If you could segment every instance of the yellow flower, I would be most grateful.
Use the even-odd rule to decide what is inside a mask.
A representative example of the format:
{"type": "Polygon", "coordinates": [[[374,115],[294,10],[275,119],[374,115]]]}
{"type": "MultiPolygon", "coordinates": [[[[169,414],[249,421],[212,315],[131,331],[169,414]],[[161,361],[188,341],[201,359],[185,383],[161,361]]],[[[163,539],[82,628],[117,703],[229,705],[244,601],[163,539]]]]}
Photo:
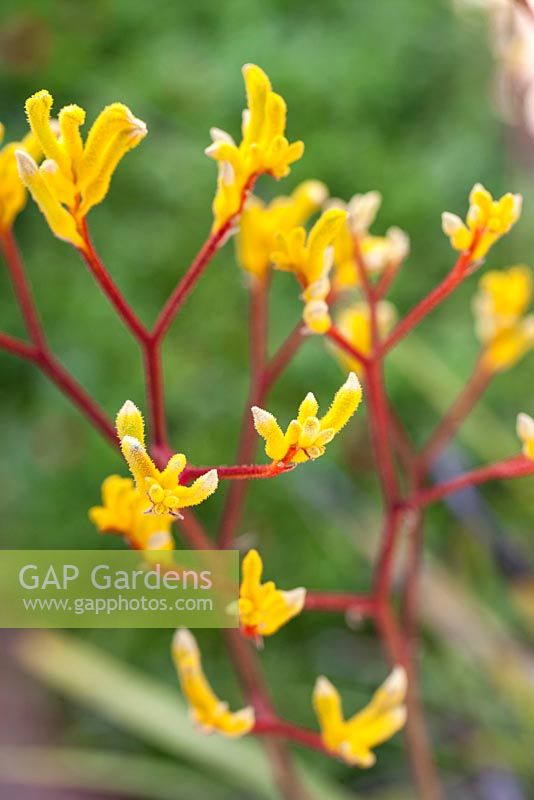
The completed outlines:
{"type": "Polygon", "coordinates": [[[390,738],[404,726],[406,719],[406,708],[404,704],[407,686],[406,673],[402,667],[397,666],[388,678],[376,692],[367,706],[348,720],[344,719],[340,696],[334,686],[324,676],[318,677],[313,694],[313,704],[321,727],[323,743],[328,750],[342,759],[348,764],[361,767],[372,767],[377,759],[371,749],[390,738]]]}
{"type": "Polygon", "coordinates": [[[459,251],[467,251],[472,247],[475,237],[480,237],[471,257],[476,260],[484,257],[495,242],[511,229],[520,216],[522,203],[522,195],[507,193],[498,200],[494,200],[492,196],[481,184],[477,183],[473,188],[469,198],[470,204],[465,224],[457,215],[445,211],[442,216],[442,227],[445,234],[449,237],[452,247],[459,251]]]}
{"type": "Polygon", "coordinates": [[[140,550],[173,550],[174,544],[170,531],[172,522],[172,517],[145,513],[147,506],[146,496],[137,489],[130,478],[123,478],[116,475],[112,475],[105,479],[102,485],[102,499],[103,505],[92,507],[89,512],[89,517],[101,533],[116,533],[124,536],[132,548],[140,550]]]}
{"type": "MultiPolygon", "coordinates": [[[[367,302],[361,301],[343,310],[339,315],[336,321],[337,327],[348,341],[361,353],[365,356],[370,355],[372,348],[370,310],[367,302]]],[[[393,328],[397,315],[395,307],[389,301],[379,301],[376,306],[377,322],[379,336],[382,341],[393,328]]],[[[336,354],[343,365],[348,369],[360,373],[362,366],[358,360],[353,358],[344,351],[336,347],[336,354]]]]}
{"type": "Polygon", "coordinates": [[[259,67],[253,64],[246,64],[243,68],[248,107],[243,114],[242,141],[238,146],[231,136],[217,128],[211,130],[213,142],[206,150],[206,154],[218,162],[219,166],[217,190],[213,204],[215,231],[240,212],[247,191],[254,179],[261,174],[267,173],[277,179],[284,177],[290,173],[290,164],[300,159],[305,147],[300,140],[290,144],[285,136],[286,114],[286,104],[281,96],[273,92],[269,78],[259,67]]]}
{"type": "Polygon", "coordinates": [[[348,213],[346,225],[341,227],[334,241],[334,275],[333,282],[335,289],[341,290],[358,286],[360,282],[359,275],[355,259],[355,242],[357,242],[367,270],[371,275],[379,274],[391,265],[400,264],[409,253],[410,243],[408,235],[398,227],[390,227],[384,236],[369,235],[369,229],[374,221],[382,200],[380,193],[373,191],[363,194],[357,194],[346,204],[338,200],[333,200],[329,207],[345,209],[348,213]]]}
{"type": "Polygon", "coordinates": [[[524,413],[520,413],[517,418],[517,434],[523,444],[523,454],[529,459],[534,460],[534,419],[530,416],[524,413]]]}
{"type": "Polygon", "coordinates": [[[199,504],[213,494],[218,484],[217,470],[213,469],[198,478],[189,486],[180,485],[178,480],[186,465],[186,457],[182,454],[174,454],[163,471],[158,470],[146,450],[144,440],[144,423],[141,413],[131,401],[126,401],[117,416],[116,426],[123,454],[128,464],[138,490],[149,505],[147,510],[156,515],[180,516],[179,509],[199,504]]]}
{"type": "Polygon", "coordinates": [[[531,270],[522,264],[502,271],[493,270],[485,274],[479,282],[479,290],[474,299],[473,306],[475,315],[477,335],[483,346],[482,360],[485,367],[490,371],[499,371],[512,366],[534,347],[534,315],[523,316],[532,298],[533,286],[531,270]]]}
{"type": "Polygon", "coordinates": [[[257,550],[251,549],[242,561],[242,581],[240,589],[239,609],[241,625],[244,633],[254,639],[274,634],[291,619],[301,612],[306,598],[306,590],[302,587],[287,591],[278,590],[272,581],[261,584],[263,565],[262,560],[257,550]]]}
{"type": "MultiPolygon", "coordinates": [[[[40,151],[35,138],[32,134],[28,134],[22,141],[6,143],[0,150],[0,235],[11,229],[16,217],[24,207],[26,200],[26,190],[20,179],[17,168],[17,163],[15,155],[16,150],[23,149],[35,159],[39,158],[40,151]]],[[[0,124],[0,145],[4,138],[4,126],[0,124]]]]}
{"type": "Polygon", "coordinates": [[[309,393],[300,405],[297,418],[291,421],[285,433],[281,429],[274,415],[254,405],[252,410],[256,431],[266,441],[265,451],[268,457],[277,462],[292,463],[296,464],[316,459],[324,454],[326,446],[349,420],[358,408],[362,395],[361,386],[355,374],[351,372],[346,381],[336,394],[328,412],[321,420],[317,419],[318,404],[313,394],[309,393]]]}
{"type": "Polygon", "coordinates": [[[174,636],[172,646],[172,653],[182,690],[189,704],[190,715],[199,730],[207,735],[215,731],[229,737],[237,737],[245,735],[253,728],[255,721],[254,709],[249,706],[235,712],[228,711],[228,704],[218,699],[211,688],[203,672],[199,649],[196,641],[192,634],[187,629],[179,629],[174,636]]]}
{"type": "Polygon", "coordinates": [[[289,231],[278,233],[276,237],[276,249],[271,253],[271,258],[277,269],[293,272],[303,287],[302,298],[304,302],[303,319],[309,330],[314,333],[323,334],[330,328],[331,322],[329,314],[327,299],[330,292],[330,284],[328,276],[333,262],[333,243],[346,218],[346,211],[340,209],[332,208],[323,213],[314,225],[308,235],[303,227],[295,227],[289,231]]]}
{"type": "Polygon", "coordinates": [[[55,235],[83,249],[84,243],[81,228],[84,219],[91,208],[101,202],[107,194],[113,172],[124,155],[139,144],[148,132],[145,123],[135,117],[124,104],[114,103],[104,108],[91,127],[86,142],[81,139],[80,127],[85,123],[85,111],[77,105],[67,105],[59,111],[57,127],[50,118],[53,99],[48,91],[42,90],[31,96],[26,103],[26,111],[31,129],[46,158],[39,168],[31,156],[23,151],[16,152],[20,177],[29,190],[55,235]]]}
{"type": "Polygon", "coordinates": [[[259,277],[263,277],[271,265],[271,253],[275,248],[276,234],[288,232],[296,226],[304,224],[307,220],[323,203],[327,195],[327,187],[319,181],[310,180],[300,184],[289,197],[277,197],[268,205],[252,195],[248,201],[241,216],[239,230],[236,240],[238,261],[244,269],[259,277]]]}

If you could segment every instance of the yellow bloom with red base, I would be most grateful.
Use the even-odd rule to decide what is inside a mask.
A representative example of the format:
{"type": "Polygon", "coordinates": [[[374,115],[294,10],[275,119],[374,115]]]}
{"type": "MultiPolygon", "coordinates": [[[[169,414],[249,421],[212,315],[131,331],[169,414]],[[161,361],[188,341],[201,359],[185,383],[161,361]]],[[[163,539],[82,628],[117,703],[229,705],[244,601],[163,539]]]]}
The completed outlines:
{"type": "Polygon", "coordinates": [[[252,548],[244,558],[242,565],[242,580],[240,588],[239,609],[241,627],[245,635],[257,640],[275,633],[290,620],[299,614],[303,608],[306,596],[306,590],[301,587],[287,591],[279,590],[272,581],[262,583],[263,562],[258,552],[252,548]]]}
{"type": "Polygon", "coordinates": [[[191,718],[200,732],[207,734],[217,732],[225,736],[234,738],[242,736],[251,731],[255,722],[255,717],[253,707],[247,707],[235,712],[229,711],[227,703],[218,699],[204,675],[199,648],[193,635],[187,629],[179,629],[175,634],[172,645],[172,655],[177,671],[183,693],[188,703],[191,718]]]}
{"type": "Polygon", "coordinates": [[[469,197],[470,204],[465,224],[457,215],[445,211],[442,216],[442,227],[445,234],[449,237],[452,247],[459,251],[467,251],[474,246],[472,256],[474,260],[483,258],[489,250],[503,235],[507,233],[519,218],[522,205],[522,195],[507,193],[498,200],[494,200],[489,191],[478,182],[473,188],[469,197]]]}
{"type": "Polygon", "coordinates": [[[305,224],[310,216],[318,210],[328,195],[327,187],[319,181],[310,180],[302,183],[287,197],[278,197],[268,204],[253,196],[249,198],[240,219],[239,231],[236,238],[236,247],[238,260],[243,269],[261,278],[266,275],[272,263],[271,254],[275,248],[277,234],[289,233],[294,227],[305,224]]]}
{"type": "MultiPolygon", "coordinates": [[[[336,320],[336,325],[347,341],[359,351],[363,356],[370,356],[372,349],[371,315],[369,305],[366,301],[361,301],[341,311],[336,320]]],[[[397,317],[396,308],[389,301],[379,301],[376,305],[376,314],[378,333],[380,340],[384,339],[392,329],[397,317]]],[[[362,372],[362,365],[360,361],[352,357],[344,350],[336,346],[335,351],[338,358],[345,367],[358,373],[362,372]]]]}
{"type": "Polygon", "coordinates": [[[85,245],[80,227],[89,210],[104,199],[109,189],[111,178],[119,162],[127,152],[137,146],[147,133],[146,124],[135,117],[126,105],[114,103],[104,108],[93,124],[84,144],[80,130],[85,121],[85,111],[77,105],[67,105],[59,111],[57,126],[50,118],[53,99],[48,91],[40,90],[26,101],[26,112],[32,132],[46,158],[40,168],[25,150],[17,151],[18,170],[21,178],[45,217],[53,234],[81,249],[85,245]]]}
{"type": "Polygon", "coordinates": [[[89,512],[89,517],[101,533],[109,533],[122,535],[133,549],[144,550],[173,550],[174,544],[171,533],[172,517],[168,515],[147,514],[147,497],[136,488],[132,479],[111,475],[102,483],[102,505],[92,507],[89,512]]]}
{"type": "Polygon", "coordinates": [[[127,401],[117,415],[116,427],[122,451],[135,481],[136,487],[144,498],[147,505],[145,510],[156,515],[180,517],[179,509],[198,505],[214,493],[218,485],[218,473],[214,468],[198,478],[189,486],[179,485],[179,478],[186,465],[186,457],[182,454],[176,454],[171,457],[165,469],[161,471],[156,467],[145,448],[144,435],[144,423],[141,413],[131,401],[127,401]]]}
{"type": "Polygon", "coordinates": [[[286,104],[281,96],[272,91],[272,86],[265,72],[254,64],[246,64],[243,68],[248,108],[243,112],[242,141],[238,146],[229,134],[217,128],[211,130],[213,142],[206,150],[206,154],[218,162],[219,168],[217,191],[213,202],[214,230],[218,229],[240,211],[246,192],[254,178],[265,173],[279,179],[289,174],[291,164],[302,157],[304,146],[300,140],[290,144],[285,136],[286,116],[286,104]]]}
{"type": "Polygon", "coordinates": [[[313,703],[321,728],[323,743],[328,750],[348,764],[365,768],[373,766],[376,760],[372,749],[390,738],[404,726],[406,719],[405,701],[407,686],[406,674],[403,668],[397,666],[388,678],[376,692],[368,705],[348,720],[344,719],[340,695],[333,685],[324,676],[318,677],[313,694],[313,703]]]}
{"type": "Polygon", "coordinates": [[[346,381],[335,395],[329,410],[320,420],[317,416],[318,403],[314,395],[310,392],[300,405],[297,418],[291,421],[285,432],[280,427],[275,417],[269,412],[255,406],[252,410],[256,431],[265,441],[265,453],[275,462],[297,464],[316,459],[324,454],[326,446],[344,426],[356,411],[362,398],[362,389],[359,381],[355,374],[351,372],[346,381]]]}
{"type": "Polygon", "coordinates": [[[331,326],[327,300],[330,290],[329,273],[333,263],[333,243],[346,219],[346,211],[332,208],[324,212],[307,235],[304,227],[298,226],[287,232],[279,232],[276,238],[276,249],[272,252],[271,257],[277,269],[293,272],[303,287],[302,298],[305,304],[303,317],[308,329],[314,333],[324,334],[331,326]]]}
{"type": "Polygon", "coordinates": [[[477,335],[483,346],[482,359],[484,367],[489,371],[501,371],[512,366],[534,347],[534,315],[524,315],[532,299],[533,289],[532,271],[524,265],[518,265],[502,271],[493,270],[485,274],[479,282],[479,290],[474,300],[473,306],[475,314],[477,335]]]}
{"type": "MultiPolygon", "coordinates": [[[[15,219],[25,205],[27,196],[26,189],[19,176],[17,166],[17,162],[15,154],[17,150],[22,150],[36,160],[42,154],[34,136],[30,133],[21,141],[5,143],[0,149],[0,235],[11,229],[15,219]]],[[[4,126],[0,124],[0,144],[4,141],[4,126]]]]}
{"type": "Polygon", "coordinates": [[[534,460],[534,419],[530,416],[524,413],[519,413],[517,420],[517,433],[523,445],[523,453],[525,457],[531,460],[534,460]]]}

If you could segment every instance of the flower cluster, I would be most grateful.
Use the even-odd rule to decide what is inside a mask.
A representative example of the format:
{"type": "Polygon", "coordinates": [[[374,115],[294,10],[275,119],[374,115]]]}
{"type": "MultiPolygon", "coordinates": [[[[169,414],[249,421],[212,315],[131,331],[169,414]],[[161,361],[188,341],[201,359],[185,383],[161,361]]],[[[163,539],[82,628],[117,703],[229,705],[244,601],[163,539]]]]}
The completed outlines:
{"type": "Polygon", "coordinates": [[[84,144],[79,130],[85,121],[85,111],[77,105],[67,105],[59,111],[57,123],[50,118],[53,99],[48,91],[42,90],[31,96],[26,103],[26,113],[35,140],[46,157],[39,168],[26,148],[17,150],[16,155],[20,177],[47,220],[49,226],[55,235],[81,249],[85,246],[82,224],[89,210],[104,199],[108,191],[112,175],[122,157],[146,136],[147,130],[145,123],[135,117],[127,106],[117,102],[107,106],[96,119],[84,144]]]}
{"type": "Polygon", "coordinates": [[[503,370],[512,366],[534,347],[534,313],[525,317],[525,312],[531,302],[533,290],[532,272],[527,266],[519,265],[500,271],[494,270],[486,273],[479,282],[479,289],[473,304],[475,314],[477,335],[483,345],[483,353],[482,357],[484,366],[490,372],[503,370]]]}
{"type": "Polygon", "coordinates": [[[266,204],[255,196],[250,196],[241,215],[239,230],[236,240],[237,257],[240,264],[246,271],[260,278],[265,277],[272,263],[272,254],[275,249],[278,235],[287,235],[293,229],[306,223],[312,214],[320,208],[328,193],[326,186],[318,181],[310,180],[300,184],[289,197],[277,197],[271,203],[266,204]]]}
{"type": "Polygon", "coordinates": [[[248,107],[243,113],[242,140],[238,146],[228,133],[217,128],[211,130],[213,142],[206,150],[206,154],[218,162],[219,168],[217,190],[213,204],[215,231],[237,215],[254,180],[261,174],[267,173],[278,179],[288,175],[291,164],[302,157],[304,146],[300,140],[290,144],[285,136],[286,104],[282,97],[273,91],[267,75],[256,65],[248,64],[243,67],[248,107]]]}
{"type": "Polygon", "coordinates": [[[186,465],[186,457],[182,454],[174,454],[163,471],[158,470],[146,450],[144,436],[144,423],[141,413],[131,401],[126,401],[117,416],[116,425],[122,451],[135,481],[136,487],[143,497],[146,504],[145,511],[160,516],[180,516],[180,509],[200,504],[215,492],[218,484],[217,470],[211,469],[194,481],[190,486],[180,485],[179,479],[186,465]]]}
{"type": "Polygon", "coordinates": [[[474,260],[482,259],[489,250],[504,234],[508,232],[518,219],[521,213],[522,195],[507,193],[498,200],[494,200],[489,191],[478,182],[472,189],[469,198],[470,204],[465,224],[457,215],[445,211],[442,216],[442,227],[445,234],[449,237],[452,247],[459,251],[472,251],[471,255],[474,260]]]}
{"type": "Polygon", "coordinates": [[[349,420],[358,408],[362,397],[362,388],[355,373],[350,373],[346,381],[336,394],[328,411],[321,419],[317,419],[318,402],[311,392],[306,395],[299,408],[297,418],[290,422],[284,433],[280,427],[275,417],[269,412],[255,406],[252,410],[256,431],[265,441],[265,454],[275,462],[297,464],[316,459],[324,454],[326,446],[349,420]]]}

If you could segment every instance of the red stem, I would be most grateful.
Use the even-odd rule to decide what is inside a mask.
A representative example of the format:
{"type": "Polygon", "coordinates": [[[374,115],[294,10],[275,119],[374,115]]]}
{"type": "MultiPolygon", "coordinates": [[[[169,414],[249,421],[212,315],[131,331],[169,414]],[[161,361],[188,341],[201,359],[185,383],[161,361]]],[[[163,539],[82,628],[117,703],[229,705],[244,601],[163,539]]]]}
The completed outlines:
{"type": "Polygon", "coordinates": [[[81,231],[85,244],[85,249],[78,249],[81,255],[94,278],[104,294],[112,304],[119,316],[139,343],[146,343],[149,338],[149,333],[129,304],[105,267],[95,250],[90,237],[86,221],[84,218],[81,231]]]}
{"type": "Polygon", "coordinates": [[[466,251],[461,253],[454,266],[442,282],[413,308],[398,324],[382,346],[380,355],[384,355],[388,352],[432,311],[450,295],[472,270],[472,255],[475,250],[482,232],[478,232],[474,237],[471,247],[466,251]]]}
{"type": "Polygon", "coordinates": [[[534,475],[534,461],[520,455],[463,474],[451,480],[418,492],[406,502],[406,507],[422,507],[432,504],[445,497],[466,488],[499,479],[512,479],[534,475]]]}
{"type": "Polygon", "coordinates": [[[288,364],[306,339],[304,333],[305,327],[300,321],[292,332],[288,336],[268,363],[264,371],[261,381],[261,389],[263,397],[278,379],[288,364]]]}
{"type": "Polygon", "coordinates": [[[304,608],[307,611],[339,612],[341,613],[352,612],[356,612],[364,616],[374,616],[376,609],[376,604],[373,597],[366,595],[358,595],[347,593],[307,592],[304,608]]]}
{"type": "Polygon", "coordinates": [[[180,477],[180,482],[185,484],[199,477],[212,469],[216,469],[218,473],[219,479],[232,480],[266,479],[275,477],[286,472],[292,471],[296,466],[293,464],[272,463],[268,464],[256,465],[247,465],[188,467],[184,470],[180,477]]]}
{"type": "Polygon", "coordinates": [[[335,325],[332,325],[325,335],[341,349],[353,358],[360,362],[361,365],[366,366],[369,364],[369,358],[351,344],[349,340],[343,335],[335,325]]]}
{"type": "MultiPolygon", "coordinates": [[[[250,367],[251,373],[249,393],[243,415],[240,438],[236,462],[247,462],[253,457],[256,446],[256,438],[250,406],[261,404],[264,396],[262,377],[265,366],[268,313],[268,295],[269,281],[261,280],[255,280],[250,284],[249,291],[250,367]]],[[[224,548],[230,546],[238,528],[248,487],[247,482],[237,481],[230,486],[222,514],[218,538],[219,547],[224,548]]]]}
{"type": "Polygon", "coordinates": [[[168,442],[166,418],[162,363],[161,358],[161,348],[159,342],[150,339],[142,344],[144,365],[146,380],[146,390],[152,428],[153,445],[158,449],[168,448],[168,442]]]}
{"type": "Polygon", "coordinates": [[[332,755],[325,747],[319,734],[300,727],[285,721],[277,717],[271,718],[258,719],[252,731],[256,735],[271,735],[291,740],[314,750],[328,755],[332,755]]]}
{"type": "Polygon", "coordinates": [[[12,231],[8,230],[1,235],[1,244],[4,256],[9,269],[10,275],[19,306],[21,310],[29,337],[37,350],[44,350],[46,346],[46,340],[32,296],[31,291],[17,245],[12,231]]]}
{"type": "Polygon", "coordinates": [[[245,202],[255,182],[257,175],[252,175],[243,191],[239,208],[223,225],[209,236],[188,269],[171,294],[158,317],[152,331],[152,337],[157,342],[161,341],[172,323],[178,312],[196,285],[201,276],[217,251],[225,242],[236,220],[240,215],[245,202]]]}
{"type": "Polygon", "coordinates": [[[419,456],[419,463],[418,468],[421,474],[425,474],[428,469],[455,434],[463,421],[475,405],[487,388],[494,374],[485,369],[481,360],[479,359],[468,381],[423,448],[419,456]]]}
{"type": "Polygon", "coordinates": [[[34,361],[36,356],[36,352],[34,347],[16,338],[4,333],[0,333],[0,348],[18,357],[29,360],[34,361]]]}

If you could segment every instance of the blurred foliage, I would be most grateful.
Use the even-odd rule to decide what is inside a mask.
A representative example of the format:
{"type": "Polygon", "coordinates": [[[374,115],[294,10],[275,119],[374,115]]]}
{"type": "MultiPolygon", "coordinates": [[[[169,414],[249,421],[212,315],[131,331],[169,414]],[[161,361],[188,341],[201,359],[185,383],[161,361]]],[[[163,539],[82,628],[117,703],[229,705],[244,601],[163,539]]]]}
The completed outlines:
{"type": "MultiPolygon", "coordinates": [[[[259,4],[242,0],[144,3],[140,0],[13,0],[0,10],[0,116],[11,139],[24,132],[23,101],[44,86],[55,96],[56,107],[75,101],[87,109],[89,121],[110,101],[123,100],[149,125],[149,138],[118,168],[108,200],[90,216],[96,245],[120,286],[144,319],[151,320],[208,233],[215,177],[213,164],[203,154],[211,124],[237,133],[244,100],[240,69],[247,60],[262,65],[287,101],[289,137],[305,139],[306,155],[281,186],[263,178],[258,191],[267,198],[311,176],[325,181],[335,197],[376,188],[385,195],[376,231],[397,223],[411,234],[414,250],[392,295],[403,312],[443,276],[454,258],[439,227],[442,209],[465,213],[469,188],[479,179],[497,195],[508,189],[525,193],[525,219],[490,255],[490,267],[529,259],[534,243],[530,219],[534,189],[532,175],[514,160],[508,136],[492,105],[493,64],[483,15],[455,15],[448,2],[421,0],[273,0],[259,4]]],[[[69,404],[32,367],[0,354],[2,381],[0,425],[3,547],[116,547],[117,541],[98,539],[85,510],[98,499],[101,479],[125,466],[69,404]]],[[[364,514],[379,502],[362,412],[345,436],[329,448],[328,457],[274,482],[260,481],[252,488],[242,531],[246,543],[260,542],[268,573],[282,585],[365,590],[369,583],[369,564],[357,543],[367,532],[364,514]]],[[[167,402],[173,443],[196,463],[232,463],[247,386],[247,311],[244,284],[229,245],[220,253],[172,329],[164,350],[167,402]]],[[[123,327],[98,292],[76,254],[50,234],[36,208],[30,204],[15,226],[47,331],[59,357],[112,415],[127,397],[144,406],[140,358],[123,327]]],[[[428,629],[423,656],[423,688],[441,766],[455,776],[468,776],[494,762],[518,771],[526,785],[534,786],[534,765],[510,744],[519,724],[531,752],[534,733],[478,675],[479,666],[428,629]]],[[[313,725],[309,694],[316,674],[325,671],[342,690],[348,710],[357,707],[386,674],[376,637],[367,625],[355,637],[338,618],[319,615],[299,618],[271,641],[262,656],[280,711],[289,718],[313,725]]],[[[429,388],[442,365],[461,384],[476,357],[470,302],[475,287],[473,278],[422,328],[428,362],[420,359],[408,340],[393,358],[388,380],[393,399],[416,441],[422,440],[458,387],[446,383],[436,399],[429,388]]],[[[442,506],[430,514],[428,545],[471,591],[506,619],[514,635],[532,644],[486,540],[442,506]]],[[[510,453],[516,446],[513,431],[517,410],[533,411],[532,359],[490,387],[483,416],[475,416],[461,456],[468,465],[508,454],[493,446],[488,420],[510,433],[510,453]]],[[[285,420],[309,388],[324,402],[339,383],[340,369],[317,339],[306,344],[272,395],[269,406],[285,420]]],[[[94,631],[87,637],[172,685],[168,631],[94,631]]],[[[503,534],[534,562],[533,513],[526,510],[532,488],[523,483],[512,491],[495,485],[482,491],[503,534]]],[[[315,764],[367,796],[380,787],[408,781],[400,737],[382,748],[377,767],[369,773],[352,772],[326,759],[315,764]]],[[[137,747],[99,719],[71,710],[67,738],[74,746],[137,747]]],[[[278,275],[273,292],[272,346],[280,342],[301,313],[296,291],[287,275],[278,275]]],[[[237,698],[237,687],[216,633],[201,636],[207,666],[220,695],[237,698]]],[[[1,329],[21,334],[23,330],[4,271],[0,276],[1,329]]],[[[215,529],[224,491],[199,510],[210,532],[215,529]]]]}

